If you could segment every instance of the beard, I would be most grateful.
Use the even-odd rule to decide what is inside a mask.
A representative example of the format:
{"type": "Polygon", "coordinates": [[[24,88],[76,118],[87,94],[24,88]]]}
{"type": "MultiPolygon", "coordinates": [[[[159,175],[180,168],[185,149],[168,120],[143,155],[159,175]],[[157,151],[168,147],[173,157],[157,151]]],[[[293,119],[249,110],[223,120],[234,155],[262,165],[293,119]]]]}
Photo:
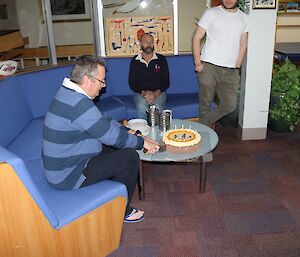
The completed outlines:
{"type": "Polygon", "coordinates": [[[237,6],[238,8],[238,4],[237,1],[234,5],[230,6],[229,7],[224,5],[223,1],[221,1],[221,5],[226,9],[231,10],[236,8],[237,6]]]}
{"type": "Polygon", "coordinates": [[[144,49],[143,45],[141,48],[143,52],[147,54],[150,54],[154,51],[154,47],[145,47],[144,49]]]}

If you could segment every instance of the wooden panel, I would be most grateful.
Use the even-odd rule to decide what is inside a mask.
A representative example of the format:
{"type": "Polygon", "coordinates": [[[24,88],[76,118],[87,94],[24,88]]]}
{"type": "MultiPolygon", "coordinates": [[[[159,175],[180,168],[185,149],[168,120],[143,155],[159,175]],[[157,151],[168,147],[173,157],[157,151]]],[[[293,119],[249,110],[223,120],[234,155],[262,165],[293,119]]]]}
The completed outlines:
{"type": "Polygon", "coordinates": [[[291,25],[287,24],[289,25],[277,25],[277,28],[300,28],[300,24],[298,25],[291,25]]]}
{"type": "Polygon", "coordinates": [[[0,61],[11,60],[12,60],[21,56],[22,54],[22,50],[24,49],[17,48],[19,49],[14,49],[5,53],[1,53],[0,57],[0,61]]]}
{"type": "MultiPolygon", "coordinates": [[[[88,55],[94,55],[94,45],[72,45],[68,46],[58,46],[56,47],[57,57],[62,57],[88,55]]],[[[14,55],[21,59],[32,58],[47,58],[49,57],[48,48],[46,47],[41,47],[39,48],[32,48],[16,49],[12,50],[6,55],[2,55],[2,60],[7,60],[6,56],[14,56],[14,55]]]]}
{"type": "Polygon", "coordinates": [[[119,247],[120,238],[122,230],[126,199],[123,197],[119,197],[100,207],[76,220],[57,230],[52,227],[47,220],[11,167],[7,164],[0,164],[0,256],[11,257],[94,257],[100,257],[105,256],[119,247]]]}
{"type": "Polygon", "coordinates": [[[10,50],[15,48],[20,47],[25,45],[25,43],[19,30],[15,32],[11,33],[0,36],[0,52],[2,52],[10,50]]]}

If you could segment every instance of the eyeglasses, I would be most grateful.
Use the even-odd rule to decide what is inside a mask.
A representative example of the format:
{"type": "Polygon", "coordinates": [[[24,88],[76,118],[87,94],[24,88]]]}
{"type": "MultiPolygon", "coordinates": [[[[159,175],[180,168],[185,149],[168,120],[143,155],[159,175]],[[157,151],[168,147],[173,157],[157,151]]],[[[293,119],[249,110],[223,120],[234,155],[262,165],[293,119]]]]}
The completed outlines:
{"type": "Polygon", "coordinates": [[[99,79],[98,79],[95,77],[91,75],[88,76],[100,82],[102,84],[100,85],[105,85],[106,83],[107,82],[99,79]]]}

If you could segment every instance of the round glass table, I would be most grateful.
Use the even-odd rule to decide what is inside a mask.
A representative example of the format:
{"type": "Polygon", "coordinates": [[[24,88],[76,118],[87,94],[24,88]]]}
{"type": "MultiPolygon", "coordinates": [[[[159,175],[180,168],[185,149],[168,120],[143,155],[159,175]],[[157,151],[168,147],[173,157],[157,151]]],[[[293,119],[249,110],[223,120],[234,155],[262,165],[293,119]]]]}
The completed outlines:
{"type": "MultiPolygon", "coordinates": [[[[207,169],[207,163],[213,161],[213,156],[212,152],[217,145],[219,139],[217,133],[212,129],[200,123],[195,122],[187,120],[173,119],[171,123],[171,129],[180,128],[186,128],[196,130],[201,136],[200,146],[198,150],[192,153],[178,154],[172,153],[164,150],[163,151],[164,147],[158,152],[152,155],[146,154],[141,150],[138,151],[140,159],[140,165],[138,186],[139,192],[139,197],[142,201],[145,196],[145,188],[144,181],[143,166],[144,162],[195,162],[199,163],[200,178],[199,183],[199,192],[204,194],[205,190],[207,169]]],[[[147,137],[151,138],[158,142],[161,145],[163,145],[162,138],[163,132],[159,130],[157,126],[151,128],[147,137]]]]}

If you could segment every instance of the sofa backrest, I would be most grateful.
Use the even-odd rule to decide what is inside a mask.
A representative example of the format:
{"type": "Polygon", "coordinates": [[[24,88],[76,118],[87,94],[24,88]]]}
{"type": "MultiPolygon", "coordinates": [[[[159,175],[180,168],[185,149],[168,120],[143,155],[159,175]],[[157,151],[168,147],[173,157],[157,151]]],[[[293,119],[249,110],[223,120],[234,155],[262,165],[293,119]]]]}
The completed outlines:
{"type": "MultiPolygon", "coordinates": [[[[193,93],[198,93],[198,84],[197,75],[194,71],[194,64],[192,55],[184,55],[180,56],[167,56],[167,60],[169,68],[170,80],[170,86],[166,92],[170,94],[193,93]]],[[[126,58],[106,58],[107,68],[107,77],[106,75],[107,87],[106,92],[110,95],[120,96],[132,94],[128,81],[130,63],[131,57],[126,58]]]]}
{"type": "Polygon", "coordinates": [[[169,70],[170,78],[170,86],[167,90],[167,93],[172,94],[196,93],[199,91],[197,75],[194,70],[194,64],[192,55],[183,55],[181,56],[168,56],[167,58],[169,70]]]}
{"type": "Polygon", "coordinates": [[[106,61],[107,72],[106,77],[107,87],[106,92],[109,94],[121,96],[122,95],[131,95],[132,93],[128,82],[129,70],[131,58],[127,57],[129,58],[107,58],[106,61]]]}
{"type": "Polygon", "coordinates": [[[15,76],[6,78],[0,82],[0,145],[5,147],[26,127],[32,119],[32,113],[24,95],[23,91],[20,86],[19,79],[15,76]]]}
{"type": "Polygon", "coordinates": [[[17,77],[22,88],[26,99],[31,110],[34,119],[37,118],[44,117],[52,100],[63,81],[64,77],[69,77],[73,65],[68,65],[66,66],[53,68],[45,70],[39,71],[18,75],[15,77],[17,77]]]}

